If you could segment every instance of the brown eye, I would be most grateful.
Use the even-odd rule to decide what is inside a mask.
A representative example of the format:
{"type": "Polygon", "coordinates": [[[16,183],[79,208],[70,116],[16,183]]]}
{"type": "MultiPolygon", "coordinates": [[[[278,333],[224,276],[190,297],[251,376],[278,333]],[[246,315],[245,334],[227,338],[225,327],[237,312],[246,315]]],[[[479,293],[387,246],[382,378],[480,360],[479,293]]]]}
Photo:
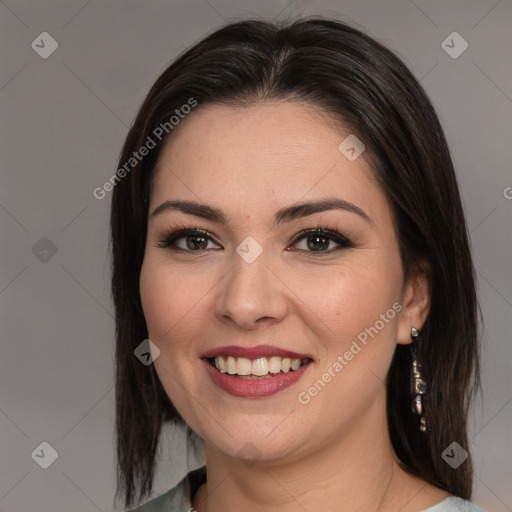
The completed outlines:
{"type": "MultiPolygon", "coordinates": [[[[315,229],[305,230],[301,231],[294,241],[292,245],[296,246],[299,242],[304,241],[304,246],[295,250],[315,256],[318,255],[330,254],[345,248],[351,248],[356,246],[348,238],[336,231],[318,227],[315,229]]],[[[211,234],[204,230],[196,228],[185,228],[172,231],[164,235],[159,241],[156,247],[165,248],[174,252],[202,252],[220,247],[211,234]]]]}
{"type": "Polygon", "coordinates": [[[333,231],[321,228],[318,228],[313,230],[304,230],[295,240],[293,245],[297,245],[301,241],[305,242],[303,248],[299,248],[300,251],[322,254],[329,254],[342,249],[354,247],[354,244],[347,238],[336,231],[333,231]],[[332,248],[332,244],[337,244],[338,247],[332,248]]]}
{"type": "Polygon", "coordinates": [[[194,252],[198,252],[209,249],[208,245],[209,241],[213,243],[213,240],[206,231],[194,229],[183,229],[169,233],[162,238],[161,238],[157,246],[161,248],[166,248],[173,251],[194,252]]]}

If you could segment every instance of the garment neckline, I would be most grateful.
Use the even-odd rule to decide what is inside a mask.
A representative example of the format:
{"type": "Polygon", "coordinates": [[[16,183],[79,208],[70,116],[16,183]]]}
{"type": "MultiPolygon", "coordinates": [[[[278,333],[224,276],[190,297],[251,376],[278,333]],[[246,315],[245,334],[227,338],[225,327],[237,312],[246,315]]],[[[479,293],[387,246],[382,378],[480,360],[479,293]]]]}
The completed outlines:
{"type": "MultiPolygon", "coordinates": [[[[207,483],[207,478],[206,465],[203,465],[189,472],[188,476],[188,480],[190,492],[188,497],[190,501],[190,504],[192,504],[193,498],[199,489],[203,484],[207,483]]],[[[418,512],[437,512],[443,507],[452,502],[458,502],[462,500],[462,499],[456,496],[452,495],[445,498],[441,501],[434,505],[426,509],[422,510],[418,512]]]]}

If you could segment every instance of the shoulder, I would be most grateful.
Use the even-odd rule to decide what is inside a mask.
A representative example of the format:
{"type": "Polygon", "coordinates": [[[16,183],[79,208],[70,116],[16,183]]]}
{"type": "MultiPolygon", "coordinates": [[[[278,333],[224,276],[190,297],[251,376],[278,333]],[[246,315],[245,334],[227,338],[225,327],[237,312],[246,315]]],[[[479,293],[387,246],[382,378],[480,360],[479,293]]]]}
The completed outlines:
{"type": "Polygon", "coordinates": [[[191,510],[191,498],[199,486],[203,484],[206,480],[206,467],[203,466],[189,472],[177,485],[165,493],[140,506],[127,512],[181,512],[191,510]]]}
{"type": "Polygon", "coordinates": [[[469,501],[454,496],[450,496],[438,504],[421,512],[485,512],[482,508],[475,504],[469,501]]]}

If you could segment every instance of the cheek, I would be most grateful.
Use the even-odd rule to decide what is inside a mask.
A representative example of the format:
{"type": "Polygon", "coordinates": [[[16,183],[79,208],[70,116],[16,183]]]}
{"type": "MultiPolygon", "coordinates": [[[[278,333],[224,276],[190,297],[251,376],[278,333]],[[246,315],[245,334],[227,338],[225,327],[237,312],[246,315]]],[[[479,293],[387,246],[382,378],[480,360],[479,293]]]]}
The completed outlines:
{"type": "Polygon", "coordinates": [[[158,269],[151,261],[146,258],[141,269],[140,282],[140,289],[141,301],[146,322],[150,338],[155,339],[160,338],[163,334],[172,324],[172,319],[168,316],[170,312],[174,312],[172,289],[169,282],[162,276],[158,269]]]}
{"type": "MultiPolygon", "coordinates": [[[[401,267],[400,260],[393,257],[386,258],[379,254],[380,258],[372,252],[364,253],[365,258],[358,259],[357,264],[350,264],[328,284],[324,285],[323,318],[330,328],[329,335],[323,339],[325,353],[319,373],[329,372],[336,376],[329,385],[329,393],[323,394],[317,405],[329,409],[329,401],[334,396],[346,410],[360,410],[361,404],[368,404],[381,390],[396,347],[396,335],[398,315],[402,307],[400,303],[401,281],[401,267]]],[[[332,379],[328,374],[325,379],[332,379]]]]}
{"type": "Polygon", "coordinates": [[[189,271],[183,277],[177,269],[169,269],[169,265],[154,258],[149,258],[144,261],[141,271],[140,280],[140,291],[142,305],[150,339],[162,348],[171,343],[179,343],[179,340],[185,338],[183,330],[196,321],[201,299],[205,293],[203,286],[189,271]]]}
{"type": "Polygon", "coordinates": [[[392,305],[400,299],[401,280],[400,267],[395,267],[391,261],[388,265],[374,264],[362,265],[359,260],[357,264],[349,265],[342,272],[337,273],[328,280],[316,285],[307,285],[310,290],[316,290],[315,295],[309,295],[309,300],[316,305],[315,309],[330,329],[333,336],[332,342],[339,345],[341,340],[351,340],[375,324],[384,315],[389,322],[385,322],[385,328],[381,327],[382,321],[378,323],[379,330],[389,331],[388,324],[396,323],[396,305],[394,310],[392,305]]]}
{"type": "Polygon", "coordinates": [[[329,327],[328,335],[321,338],[324,352],[318,372],[301,387],[302,399],[310,399],[318,416],[324,417],[326,423],[340,421],[337,417],[339,409],[345,411],[347,419],[363,413],[381,391],[396,347],[396,333],[398,316],[400,311],[401,266],[394,267],[380,265],[349,266],[332,280],[317,289],[316,296],[322,297],[321,318],[329,327]],[[338,404],[338,408],[333,409],[332,405],[333,401],[338,404]]]}

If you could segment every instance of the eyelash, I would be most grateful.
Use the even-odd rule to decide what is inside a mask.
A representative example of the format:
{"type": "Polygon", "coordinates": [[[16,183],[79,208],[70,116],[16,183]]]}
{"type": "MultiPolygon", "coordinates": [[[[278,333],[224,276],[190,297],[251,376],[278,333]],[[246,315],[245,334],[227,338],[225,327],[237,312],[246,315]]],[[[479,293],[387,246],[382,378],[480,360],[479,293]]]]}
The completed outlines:
{"type": "MultiPolygon", "coordinates": [[[[334,230],[318,225],[315,229],[303,229],[293,238],[292,245],[294,245],[304,238],[319,236],[324,237],[337,243],[339,247],[325,251],[311,251],[299,249],[299,252],[308,253],[308,256],[316,257],[324,255],[329,255],[342,249],[351,248],[356,248],[356,243],[337,231],[337,228],[334,230]]],[[[161,237],[156,247],[166,249],[173,252],[190,253],[201,253],[210,249],[200,249],[195,251],[174,247],[175,242],[181,238],[185,238],[189,236],[200,236],[209,239],[215,243],[220,245],[212,234],[207,231],[196,226],[188,227],[184,225],[178,225],[171,228],[165,233],[161,237]]]]}

